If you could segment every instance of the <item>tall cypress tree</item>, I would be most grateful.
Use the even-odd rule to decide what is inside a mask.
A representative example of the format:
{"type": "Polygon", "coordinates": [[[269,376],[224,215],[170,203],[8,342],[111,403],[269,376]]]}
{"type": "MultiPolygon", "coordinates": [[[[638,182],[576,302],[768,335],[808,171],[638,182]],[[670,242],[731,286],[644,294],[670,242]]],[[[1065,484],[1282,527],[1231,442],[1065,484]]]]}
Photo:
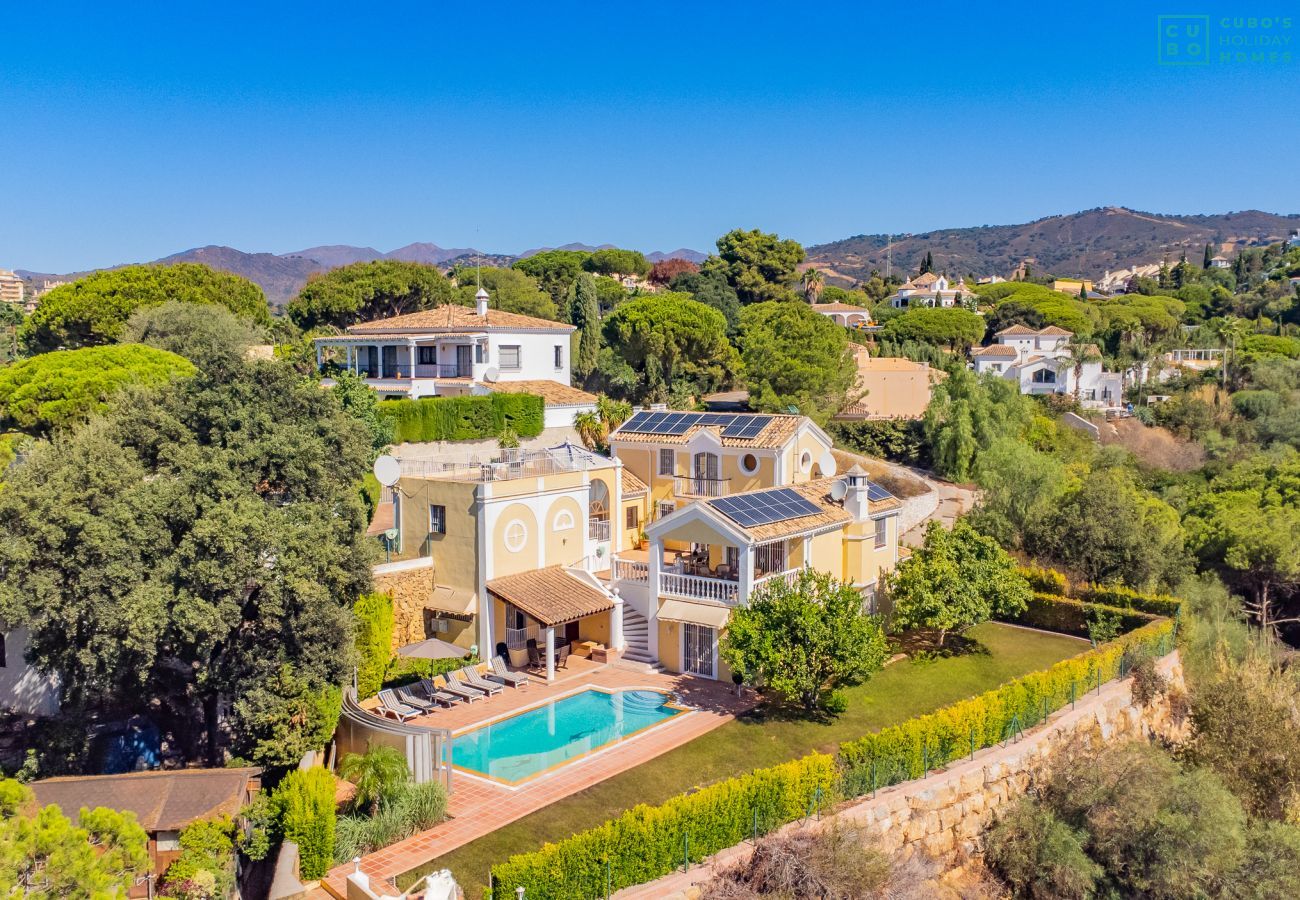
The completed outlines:
{"type": "Polygon", "coordinates": [[[600,343],[599,307],[595,282],[590,274],[584,273],[577,278],[569,292],[569,303],[570,321],[578,330],[578,342],[573,361],[573,373],[583,381],[596,367],[600,343]]]}
{"type": "Polygon", "coordinates": [[[1213,256],[1212,253],[1211,244],[1207,243],[1204,248],[1203,263],[1203,269],[1208,270],[1211,266],[1213,256]]]}

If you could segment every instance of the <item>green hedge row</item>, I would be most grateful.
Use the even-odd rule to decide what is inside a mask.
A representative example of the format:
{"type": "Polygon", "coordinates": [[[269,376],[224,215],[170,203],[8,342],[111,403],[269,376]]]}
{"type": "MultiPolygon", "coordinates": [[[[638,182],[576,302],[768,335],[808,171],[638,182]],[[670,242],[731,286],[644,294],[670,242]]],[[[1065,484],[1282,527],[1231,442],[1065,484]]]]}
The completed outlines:
{"type": "Polygon", "coordinates": [[[544,423],[544,404],[541,397],[528,394],[493,393],[479,396],[436,397],[413,400],[387,400],[379,405],[379,414],[393,423],[395,442],[426,442],[489,439],[498,437],[509,427],[521,438],[531,438],[541,433],[544,423]]]}
{"type": "Polygon", "coordinates": [[[1137,657],[1163,655],[1173,650],[1176,621],[1162,618],[1102,646],[1007,683],[994,690],[840,745],[839,756],[842,768],[841,792],[846,796],[859,796],[879,787],[921,777],[928,771],[1009,738],[1018,729],[1028,728],[1096,686],[1122,675],[1137,657]]]}
{"type": "Polygon", "coordinates": [[[1083,601],[1125,609],[1136,610],[1158,616],[1174,616],[1178,614],[1182,601],[1174,596],[1144,594],[1125,587],[1098,585],[1088,585],[1078,590],[1076,596],[1083,601]]]}
{"type": "Polygon", "coordinates": [[[1158,617],[1148,613],[1096,603],[1091,603],[1043,593],[1034,593],[1024,611],[1014,617],[1006,617],[1004,620],[1028,627],[1089,638],[1089,622],[1091,614],[1102,612],[1117,616],[1120,633],[1126,633],[1146,625],[1158,617]]]}
{"type": "Polygon", "coordinates": [[[1017,567],[1019,574],[1027,580],[1034,592],[1064,597],[1069,595],[1069,582],[1066,576],[1061,572],[1048,568],[1030,565],[1017,567]]]}
{"type": "Polygon", "coordinates": [[[374,696],[382,687],[386,670],[393,656],[394,609],[391,596],[384,593],[363,594],[352,607],[356,623],[355,645],[358,653],[357,680],[358,696],[364,698],[374,696]]]}
{"type": "Polygon", "coordinates": [[[494,897],[511,900],[521,885],[528,900],[564,900],[605,897],[607,893],[650,881],[669,873],[688,859],[694,863],[752,836],[756,824],[763,833],[807,814],[820,798],[823,804],[832,801],[837,769],[831,756],[815,753],[803,758],[729,779],[653,807],[642,804],[601,825],[528,854],[517,855],[491,869],[494,897]]]}

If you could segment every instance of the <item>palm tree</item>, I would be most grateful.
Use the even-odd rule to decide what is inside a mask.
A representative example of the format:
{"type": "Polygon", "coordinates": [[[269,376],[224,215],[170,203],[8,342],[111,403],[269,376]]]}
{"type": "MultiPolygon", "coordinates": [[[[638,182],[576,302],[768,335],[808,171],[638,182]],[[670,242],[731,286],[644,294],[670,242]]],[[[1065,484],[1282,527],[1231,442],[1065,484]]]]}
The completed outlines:
{"type": "Polygon", "coordinates": [[[1097,347],[1092,344],[1077,344],[1072,342],[1064,345],[1064,353],[1062,358],[1069,361],[1072,366],[1074,377],[1073,397],[1077,404],[1080,400],[1081,378],[1084,364],[1098,361],[1102,358],[1097,347]]]}
{"type": "Polygon", "coordinates": [[[633,409],[630,402],[615,400],[603,394],[597,401],[597,414],[604,426],[606,435],[618,429],[632,415],[633,409]]]}
{"type": "Polygon", "coordinates": [[[366,808],[372,817],[377,814],[381,804],[391,802],[395,795],[411,778],[405,755],[396,749],[388,746],[369,747],[365,754],[350,753],[343,757],[339,769],[339,776],[355,785],[354,807],[358,809],[366,808]]]}
{"type": "Polygon", "coordinates": [[[1229,355],[1235,356],[1237,343],[1249,333],[1249,327],[1245,321],[1234,315],[1227,315],[1216,324],[1215,328],[1224,347],[1224,351],[1222,371],[1222,383],[1226,386],[1228,370],[1229,355]]]}
{"type": "Polygon", "coordinates": [[[602,443],[604,426],[597,411],[585,411],[576,414],[574,418],[574,427],[583,443],[589,450],[595,450],[602,443]]]}
{"type": "Polygon", "coordinates": [[[824,286],[824,277],[820,270],[810,267],[803,272],[802,281],[805,297],[809,303],[815,303],[822,291],[824,286]]]}

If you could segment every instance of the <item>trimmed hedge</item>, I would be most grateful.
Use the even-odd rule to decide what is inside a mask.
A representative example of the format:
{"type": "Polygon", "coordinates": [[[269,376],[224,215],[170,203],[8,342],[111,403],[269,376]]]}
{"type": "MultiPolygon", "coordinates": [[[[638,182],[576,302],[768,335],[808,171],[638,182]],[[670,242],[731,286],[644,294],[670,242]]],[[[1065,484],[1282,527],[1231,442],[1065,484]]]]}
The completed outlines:
{"type": "Polygon", "coordinates": [[[528,394],[494,393],[480,396],[437,397],[414,400],[384,400],[379,406],[379,415],[393,423],[394,442],[427,442],[489,439],[498,437],[509,427],[521,438],[532,438],[541,433],[544,423],[544,403],[541,397],[528,394]]]}
{"type": "Polygon", "coordinates": [[[500,886],[499,898],[514,898],[516,887],[523,886],[528,900],[563,900],[606,896],[607,859],[610,891],[645,883],[671,872],[688,857],[693,863],[753,836],[756,820],[763,833],[807,815],[820,795],[823,805],[832,801],[836,775],[835,760],[829,755],[814,753],[803,758],[719,782],[688,795],[679,795],[656,807],[641,804],[602,825],[530,853],[515,856],[491,869],[493,887],[500,886]]]}
{"type": "Polygon", "coordinates": [[[283,839],[297,844],[299,851],[299,869],[303,880],[316,880],[327,875],[333,861],[336,821],[335,776],[323,767],[292,771],[285,777],[275,791],[275,802],[278,809],[283,839]]]}
{"type": "Polygon", "coordinates": [[[1124,609],[1131,609],[1157,616],[1176,616],[1181,606],[1182,601],[1174,596],[1145,594],[1120,586],[1088,585],[1078,591],[1079,600],[1124,609]]]}
{"type": "Polygon", "coordinates": [[[941,767],[978,749],[1006,740],[1017,728],[1026,729],[1042,721],[1045,715],[1070,703],[1074,696],[1123,674],[1136,656],[1163,655],[1174,648],[1175,621],[1160,619],[1104,645],[1058,663],[1048,669],[1016,679],[986,693],[840,745],[838,754],[842,768],[841,793],[850,797],[864,794],[876,788],[923,776],[929,770],[941,767]]]}
{"type": "Polygon", "coordinates": [[[1017,567],[1019,574],[1027,580],[1033,590],[1037,593],[1047,594],[1064,597],[1069,595],[1069,583],[1067,577],[1061,572],[1048,568],[1030,565],[1017,567]]]}
{"type": "Polygon", "coordinates": [[[1096,603],[1091,603],[1043,593],[1035,593],[1022,613],[1011,617],[999,617],[1003,620],[1028,627],[1089,638],[1089,614],[1093,612],[1103,612],[1115,615],[1118,619],[1120,633],[1127,633],[1150,623],[1158,617],[1147,613],[1096,603]]]}
{"type": "Polygon", "coordinates": [[[380,690],[388,667],[393,656],[394,610],[391,596],[384,593],[363,594],[352,607],[357,624],[355,644],[358,653],[357,682],[358,697],[372,697],[380,690]]]}

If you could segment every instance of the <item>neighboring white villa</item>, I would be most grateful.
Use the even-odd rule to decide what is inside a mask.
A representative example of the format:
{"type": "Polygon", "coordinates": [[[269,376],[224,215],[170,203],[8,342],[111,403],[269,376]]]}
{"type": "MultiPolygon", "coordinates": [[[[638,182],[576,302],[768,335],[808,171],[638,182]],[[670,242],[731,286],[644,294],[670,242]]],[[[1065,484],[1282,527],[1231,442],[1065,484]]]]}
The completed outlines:
{"type": "Polygon", "coordinates": [[[572,325],[488,308],[489,294],[481,288],[476,295],[476,307],[449,305],[349,326],[346,334],[314,339],[318,368],[331,363],[359,375],[382,396],[413,398],[485,394],[497,391],[536,393],[546,401],[546,428],[570,426],[576,413],[595,409],[596,397],[571,386],[570,336],[575,329],[572,325]]]}
{"type": "Polygon", "coordinates": [[[1215,255],[1210,261],[1210,267],[1218,269],[1226,269],[1230,267],[1231,263],[1229,259],[1220,255],[1215,255]]]}
{"type": "Polygon", "coordinates": [[[937,275],[933,273],[924,273],[914,279],[910,279],[899,287],[898,291],[888,299],[894,308],[906,308],[915,306],[942,307],[952,307],[960,303],[968,296],[974,296],[961,278],[956,284],[951,284],[945,275],[937,275]]]}
{"type": "MultiPolygon", "coordinates": [[[[1068,355],[1072,333],[1055,325],[1036,330],[1023,325],[1015,325],[998,332],[995,344],[973,352],[973,363],[976,374],[992,373],[1018,381],[1021,394],[1076,394],[1075,365],[1068,355]]],[[[1084,363],[1078,381],[1078,397],[1085,407],[1118,407],[1122,401],[1123,378],[1120,373],[1103,371],[1101,361],[1084,363]]]]}
{"type": "Polygon", "coordinates": [[[1096,289],[1104,294],[1126,293],[1129,282],[1135,277],[1144,278],[1156,278],[1159,274],[1160,264],[1149,264],[1126,268],[1113,272],[1107,270],[1101,279],[1096,282],[1096,289]]]}
{"type": "Polygon", "coordinates": [[[815,304],[811,306],[813,310],[829,318],[846,327],[863,327],[871,324],[871,315],[870,310],[864,307],[845,303],[836,302],[830,303],[815,304]]]}

